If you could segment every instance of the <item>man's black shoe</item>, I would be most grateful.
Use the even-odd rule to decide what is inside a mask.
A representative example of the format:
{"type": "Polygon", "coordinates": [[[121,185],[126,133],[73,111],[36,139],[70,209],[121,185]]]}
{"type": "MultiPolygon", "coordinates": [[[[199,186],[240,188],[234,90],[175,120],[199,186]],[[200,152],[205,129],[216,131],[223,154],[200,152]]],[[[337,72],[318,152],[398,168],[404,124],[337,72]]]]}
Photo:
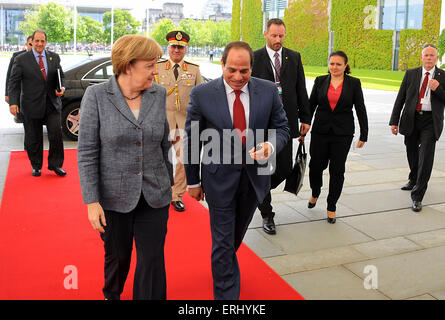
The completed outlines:
{"type": "Polygon", "coordinates": [[[403,186],[402,185],[401,190],[412,190],[414,187],[416,183],[416,182],[410,180],[410,181],[403,186]]]}
{"type": "Polygon", "coordinates": [[[266,217],[268,218],[263,218],[263,222],[262,226],[265,233],[266,232],[268,234],[272,234],[270,235],[276,234],[276,229],[273,217],[266,217]]]}
{"type": "Polygon", "coordinates": [[[185,211],[185,206],[183,202],[181,201],[172,201],[171,204],[176,211],[181,212],[185,211]]]}
{"type": "Polygon", "coordinates": [[[61,168],[47,168],[52,171],[54,171],[58,176],[62,176],[61,177],[66,175],[66,171],[61,168]]]}
{"type": "Polygon", "coordinates": [[[412,210],[415,212],[420,212],[422,209],[422,205],[421,201],[416,201],[414,200],[412,204],[412,210]]]}
{"type": "Polygon", "coordinates": [[[32,176],[37,177],[41,176],[41,170],[39,169],[34,169],[33,167],[32,172],[32,176]]]}

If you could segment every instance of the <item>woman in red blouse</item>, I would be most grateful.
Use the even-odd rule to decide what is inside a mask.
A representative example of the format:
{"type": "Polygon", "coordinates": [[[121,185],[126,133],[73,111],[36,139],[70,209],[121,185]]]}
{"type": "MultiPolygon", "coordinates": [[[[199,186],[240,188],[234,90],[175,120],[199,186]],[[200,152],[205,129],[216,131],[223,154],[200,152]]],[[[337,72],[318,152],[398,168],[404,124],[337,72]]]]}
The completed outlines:
{"type": "Polygon", "coordinates": [[[329,193],[327,199],[327,222],[335,223],[336,204],[342,191],[344,180],[345,164],[355,130],[353,112],[351,108],[355,107],[360,129],[360,137],[356,148],[362,148],[367,140],[368,132],[368,120],[360,80],[348,75],[350,71],[347,55],[341,51],[335,51],[329,57],[329,75],[316,77],[310,98],[311,114],[315,115],[311,132],[309,174],[310,186],[312,190],[312,195],[308,203],[308,208],[314,208],[321,191],[323,171],[329,166],[329,193]]]}

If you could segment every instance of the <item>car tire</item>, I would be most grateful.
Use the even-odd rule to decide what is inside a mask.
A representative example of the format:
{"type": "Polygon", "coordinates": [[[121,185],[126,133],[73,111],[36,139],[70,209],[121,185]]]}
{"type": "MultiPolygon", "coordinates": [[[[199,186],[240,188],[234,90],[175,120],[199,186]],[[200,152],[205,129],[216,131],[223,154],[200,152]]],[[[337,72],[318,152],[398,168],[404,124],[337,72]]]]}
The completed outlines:
{"type": "Polygon", "coordinates": [[[75,102],[70,104],[63,108],[61,115],[62,133],[63,131],[64,136],[71,140],[76,141],[78,140],[79,121],[80,117],[80,102],[75,102]]]}

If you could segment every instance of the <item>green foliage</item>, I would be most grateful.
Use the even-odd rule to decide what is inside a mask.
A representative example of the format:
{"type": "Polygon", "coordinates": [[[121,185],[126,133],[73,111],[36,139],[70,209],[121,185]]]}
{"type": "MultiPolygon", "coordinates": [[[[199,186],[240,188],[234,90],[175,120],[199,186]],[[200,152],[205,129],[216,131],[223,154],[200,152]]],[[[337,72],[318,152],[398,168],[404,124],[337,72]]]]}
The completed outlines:
{"type": "Polygon", "coordinates": [[[241,11],[241,1],[239,0],[233,0],[232,10],[231,31],[231,35],[230,37],[231,41],[236,41],[240,40],[240,31],[241,11]]]}
{"type": "Polygon", "coordinates": [[[73,34],[74,30],[73,23],[73,14],[72,10],[62,5],[51,2],[47,3],[49,4],[37,6],[33,11],[27,11],[25,14],[25,20],[20,25],[20,30],[26,35],[30,35],[37,29],[43,29],[47,34],[47,41],[50,42],[64,43],[73,39],[73,34]]]}
{"type": "Polygon", "coordinates": [[[230,40],[230,36],[231,22],[216,22],[211,20],[201,21],[197,21],[190,19],[182,20],[177,27],[170,19],[161,19],[154,27],[150,36],[163,46],[169,44],[165,38],[167,33],[174,30],[181,30],[187,33],[190,37],[190,46],[207,47],[205,46],[218,47],[224,47],[230,40]]]}
{"type": "MultiPolygon", "coordinates": [[[[138,28],[142,24],[138,21],[127,11],[119,9],[113,9],[113,19],[114,23],[113,32],[113,40],[115,41],[119,38],[125,35],[130,34],[138,34],[138,28]]],[[[103,17],[104,33],[104,41],[107,43],[111,43],[111,11],[109,11],[104,13],[103,17]]]]}
{"type": "Polygon", "coordinates": [[[155,24],[150,34],[150,38],[151,37],[155,40],[161,45],[167,45],[168,43],[166,39],[166,37],[167,33],[176,29],[178,29],[177,28],[174,23],[169,19],[165,18],[160,20],[159,20],[157,24],[155,24]]]}
{"type": "Polygon", "coordinates": [[[404,70],[420,66],[421,64],[420,58],[423,45],[430,43],[437,44],[439,38],[440,26],[440,22],[441,0],[424,0],[423,18],[421,30],[407,29],[400,31],[400,43],[399,64],[398,66],[400,70],[404,70]]]}
{"type": "Polygon", "coordinates": [[[393,32],[390,30],[376,30],[374,27],[375,11],[371,9],[376,7],[377,0],[356,0],[352,1],[344,0],[332,0],[331,19],[331,30],[334,31],[334,50],[343,50],[348,56],[351,68],[376,69],[391,70],[392,44],[392,36],[393,32]]]}
{"type": "Polygon", "coordinates": [[[445,28],[441,33],[438,40],[438,50],[439,58],[441,59],[445,53],[445,28]]]}
{"type": "Polygon", "coordinates": [[[103,41],[103,36],[102,23],[99,22],[88,16],[77,16],[77,40],[82,42],[91,43],[99,43],[103,41]]]}
{"type": "Polygon", "coordinates": [[[241,39],[246,42],[251,46],[253,50],[259,49],[265,45],[265,41],[263,33],[263,23],[262,0],[243,0],[242,4],[241,13],[241,39]]]}
{"type": "Polygon", "coordinates": [[[285,10],[284,21],[286,24],[286,37],[284,45],[287,47],[300,52],[302,57],[303,64],[327,66],[329,33],[328,32],[328,4],[329,0],[301,0],[289,2],[289,7],[285,10]]]}

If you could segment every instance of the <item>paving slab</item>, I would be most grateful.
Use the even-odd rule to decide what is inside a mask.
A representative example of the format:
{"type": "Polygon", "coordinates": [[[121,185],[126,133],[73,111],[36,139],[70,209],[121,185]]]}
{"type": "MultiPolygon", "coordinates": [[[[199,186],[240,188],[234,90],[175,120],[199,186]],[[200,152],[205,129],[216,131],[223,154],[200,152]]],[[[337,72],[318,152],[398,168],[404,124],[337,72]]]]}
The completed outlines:
{"type": "Polygon", "coordinates": [[[265,232],[260,229],[249,229],[246,233],[245,238],[244,236],[243,242],[259,256],[259,257],[264,258],[275,256],[280,256],[285,254],[285,253],[268,240],[261,234],[265,232]]]}
{"type": "Polygon", "coordinates": [[[353,248],[368,258],[375,258],[393,255],[402,253],[406,252],[410,252],[418,250],[423,249],[423,247],[410,240],[403,237],[395,237],[397,238],[392,238],[373,241],[365,243],[353,245],[352,248],[353,248]]]}
{"type": "Polygon", "coordinates": [[[331,267],[341,265],[347,263],[356,262],[369,259],[368,257],[356,250],[351,246],[344,246],[342,247],[331,248],[308,252],[300,253],[281,256],[277,256],[264,259],[265,262],[275,270],[278,274],[283,275],[331,267]]]}
{"type": "Polygon", "coordinates": [[[445,278],[442,273],[445,269],[445,245],[440,247],[430,248],[408,253],[359,262],[345,265],[345,267],[353,272],[363,280],[367,275],[363,273],[365,265],[372,265],[377,268],[378,290],[387,296],[392,299],[405,299],[421,295],[426,293],[443,290],[445,287],[445,278]]]}
{"type": "Polygon", "coordinates": [[[327,300],[387,300],[388,298],[377,290],[368,290],[364,288],[363,280],[358,277],[341,266],[312,271],[302,272],[284,276],[282,277],[306,299],[327,300]]]}
{"type": "Polygon", "coordinates": [[[421,213],[415,213],[410,209],[399,210],[351,217],[342,218],[342,221],[357,230],[375,239],[383,239],[393,237],[398,237],[403,235],[430,231],[445,228],[445,218],[444,214],[429,207],[424,207],[421,213]]]}
{"type": "MultiPolygon", "coordinates": [[[[312,221],[322,220],[326,220],[327,216],[327,203],[326,198],[322,198],[320,197],[317,201],[316,207],[309,209],[307,206],[309,200],[288,201],[284,203],[286,205],[297,210],[301,214],[307,218],[312,221]]],[[[337,207],[336,216],[339,217],[348,216],[358,214],[355,211],[339,203],[338,202],[337,207]]]]}
{"type": "Polygon", "coordinates": [[[304,252],[311,252],[323,249],[349,245],[371,241],[373,239],[358,231],[346,224],[338,220],[336,224],[330,224],[325,221],[316,221],[308,223],[301,223],[289,225],[277,226],[277,235],[263,235],[271,242],[287,254],[292,254],[304,252]]]}
{"type": "MultiPolygon", "coordinates": [[[[275,225],[282,225],[307,221],[309,221],[309,219],[292,208],[288,206],[283,203],[279,203],[275,202],[277,203],[273,203],[273,209],[276,214],[274,219],[275,225]]],[[[262,217],[260,211],[257,209],[254,214],[253,218],[248,228],[258,228],[262,227],[262,217]]]]}
{"type": "Polygon", "coordinates": [[[407,300],[439,300],[437,299],[431,295],[429,294],[424,294],[422,295],[406,299],[407,300]]]}
{"type": "Polygon", "coordinates": [[[438,230],[437,230],[408,235],[405,235],[405,239],[406,238],[421,246],[426,248],[440,246],[445,245],[445,229],[440,229],[438,230]]]}

